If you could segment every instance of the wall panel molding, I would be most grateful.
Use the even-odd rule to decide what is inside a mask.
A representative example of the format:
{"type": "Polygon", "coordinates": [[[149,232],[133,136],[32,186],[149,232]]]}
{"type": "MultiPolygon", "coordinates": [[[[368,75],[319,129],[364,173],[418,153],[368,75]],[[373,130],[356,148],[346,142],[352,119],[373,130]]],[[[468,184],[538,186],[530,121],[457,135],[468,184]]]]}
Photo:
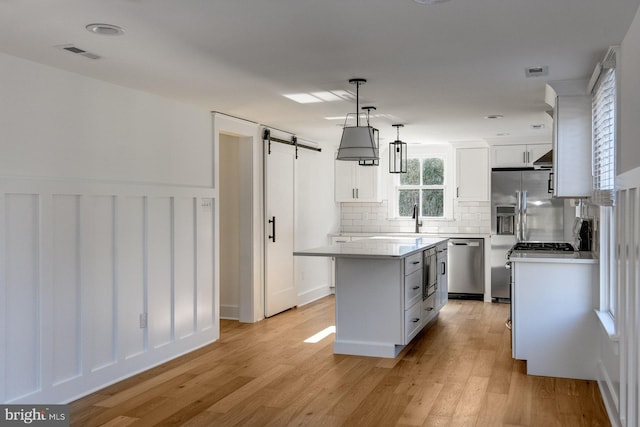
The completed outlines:
{"type": "Polygon", "coordinates": [[[65,403],[105,386],[219,339],[219,312],[214,268],[216,251],[214,206],[217,201],[217,190],[211,188],[104,181],[29,178],[0,176],[0,342],[0,403],[65,403]]]}

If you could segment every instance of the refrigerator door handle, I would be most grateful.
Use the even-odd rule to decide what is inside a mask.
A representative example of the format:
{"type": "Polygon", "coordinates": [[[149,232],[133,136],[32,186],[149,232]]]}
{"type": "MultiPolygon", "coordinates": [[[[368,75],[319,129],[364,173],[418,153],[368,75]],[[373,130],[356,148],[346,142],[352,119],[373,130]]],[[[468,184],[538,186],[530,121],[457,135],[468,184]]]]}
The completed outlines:
{"type": "Polygon", "coordinates": [[[522,240],[525,241],[527,240],[527,191],[523,191],[522,194],[522,240]]]}
{"type": "Polygon", "coordinates": [[[518,242],[522,241],[522,211],[521,207],[522,207],[521,193],[520,191],[516,191],[516,197],[517,201],[516,206],[516,211],[517,215],[516,220],[516,241],[518,242]]]}

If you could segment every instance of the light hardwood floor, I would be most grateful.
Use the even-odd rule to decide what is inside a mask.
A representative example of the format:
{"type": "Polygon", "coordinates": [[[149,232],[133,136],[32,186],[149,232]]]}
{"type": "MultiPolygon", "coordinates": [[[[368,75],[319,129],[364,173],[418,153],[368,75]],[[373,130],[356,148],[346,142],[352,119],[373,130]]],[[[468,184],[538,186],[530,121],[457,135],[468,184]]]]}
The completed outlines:
{"type": "Polygon", "coordinates": [[[333,334],[315,344],[303,343],[305,339],[334,323],[334,298],[328,297],[255,324],[221,321],[221,340],[194,352],[94,393],[71,404],[71,424],[75,426],[179,425],[192,426],[503,426],[610,426],[596,382],[532,376],[525,375],[525,362],[511,359],[509,330],[505,326],[509,305],[469,301],[450,301],[433,324],[428,327],[395,359],[372,358],[332,354],[333,334]]]}

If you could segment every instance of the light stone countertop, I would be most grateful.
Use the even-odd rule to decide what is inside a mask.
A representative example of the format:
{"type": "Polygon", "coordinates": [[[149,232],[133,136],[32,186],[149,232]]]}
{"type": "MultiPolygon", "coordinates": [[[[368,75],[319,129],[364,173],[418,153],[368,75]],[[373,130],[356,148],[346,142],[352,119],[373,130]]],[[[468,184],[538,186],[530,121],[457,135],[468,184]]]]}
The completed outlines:
{"type": "Polygon", "coordinates": [[[438,237],[428,238],[420,237],[416,238],[400,237],[396,238],[380,237],[374,237],[366,239],[354,241],[297,251],[294,251],[293,255],[300,256],[318,256],[342,258],[383,258],[387,259],[404,258],[423,250],[447,241],[447,238],[438,237]]]}
{"type": "Polygon", "coordinates": [[[513,251],[510,256],[509,260],[512,262],[526,262],[549,263],[585,263],[589,264],[598,263],[598,259],[594,252],[582,252],[578,251],[572,252],[560,252],[530,251],[513,251]]]}

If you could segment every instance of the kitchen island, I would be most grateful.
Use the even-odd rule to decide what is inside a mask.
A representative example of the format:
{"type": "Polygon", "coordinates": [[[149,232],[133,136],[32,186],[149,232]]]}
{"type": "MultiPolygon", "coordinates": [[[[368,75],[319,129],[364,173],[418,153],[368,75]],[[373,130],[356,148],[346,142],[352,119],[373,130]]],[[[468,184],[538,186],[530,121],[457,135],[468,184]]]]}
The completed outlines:
{"type": "Polygon", "coordinates": [[[335,258],[336,330],[333,353],[393,358],[415,337],[422,328],[435,318],[440,307],[437,303],[437,293],[428,293],[437,286],[430,279],[436,276],[436,264],[427,262],[432,267],[431,275],[425,265],[425,253],[432,254],[437,246],[446,245],[447,238],[372,238],[294,252],[298,256],[322,256],[335,258]]]}

